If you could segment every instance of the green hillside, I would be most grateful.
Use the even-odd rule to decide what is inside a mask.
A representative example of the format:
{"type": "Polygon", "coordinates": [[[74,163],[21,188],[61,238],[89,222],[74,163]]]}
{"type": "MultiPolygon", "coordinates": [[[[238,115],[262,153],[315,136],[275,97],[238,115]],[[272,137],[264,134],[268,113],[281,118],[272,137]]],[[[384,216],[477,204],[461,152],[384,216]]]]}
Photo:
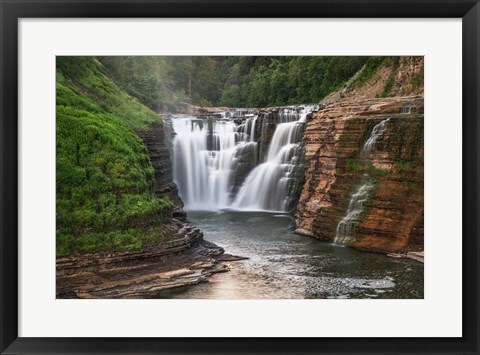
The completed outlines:
{"type": "Polygon", "coordinates": [[[154,171],[142,140],[135,133],[135,129],[141,129],[160,119],[156,114],[119,88],[109,77],[100,63],[91,57],[57,57],[56,84],[56,197],[57,256],[64,256],[76,252],[93,252],[101,250],[133,250],[142,248],[145,244],[156,240],[163,235],[157,230],[162,220],[162,213],[171,208],[171,202],[154,197],[154,171]]]}

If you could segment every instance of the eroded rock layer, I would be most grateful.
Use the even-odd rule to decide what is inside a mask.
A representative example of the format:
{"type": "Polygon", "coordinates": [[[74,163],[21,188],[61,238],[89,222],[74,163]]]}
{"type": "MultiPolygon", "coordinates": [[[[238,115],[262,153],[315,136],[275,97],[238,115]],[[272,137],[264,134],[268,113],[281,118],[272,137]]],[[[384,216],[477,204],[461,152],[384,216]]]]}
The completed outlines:
{"type": "Polygon", "coordinates": [[[172,178],[172,173],[171,152],[169,148],[170,141],[166,135],[170,133],[169,128],[163,124],[158,122],[151,125],[148,130],[141,131],[137,132],[144,142],[147,149],[150,160],[155,170],[155,195],[160,198],[168,197],[174,204],[173,211],[174,216],[181,219],[185,219],[185,214],[183,210],[183,203],[178,194],[178,189],[172,178]]]}
{"type": "Polygon", "coordinates": [[[173,219],[170,223],[161,227],[166,236],[162,242],[150,248],[139,251],[118,253],[99,253],[66,257],[57,259],[57,298],[138,298],[155,297],[160,291],[175,287],[191,285],[206,281],[206,277],[216,272],[229,271],[228,264],[219,262],[230,258],[223,254],[223,249],[205,240],[199,229],[185,222],[173,219]]]}

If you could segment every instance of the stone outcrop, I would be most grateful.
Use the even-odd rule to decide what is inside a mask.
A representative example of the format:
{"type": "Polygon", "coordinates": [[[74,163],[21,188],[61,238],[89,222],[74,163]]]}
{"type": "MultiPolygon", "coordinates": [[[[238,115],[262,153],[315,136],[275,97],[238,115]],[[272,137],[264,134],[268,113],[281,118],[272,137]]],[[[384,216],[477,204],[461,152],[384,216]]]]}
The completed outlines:
{"type": "Polygon", "coordinates": [[[414,96],[423,96],[424,88],[423,82],[424,70],[424,57],[418,57],[405,56],[401,57],[393,57],[389,60],[384,62],[369,78],[362,80],[362,72],[367,69],[364,67],[357,73],[338,90],[325,97],[320,103],[327,105],[344,100],[353,101],[358,101],[383,96],[391,97],[414,96]]]}
{"type": "Polygon", "coordinates": [[[204,282],[208,276],[214,273],[228,271],[230,266],[222,260],[234,261],[243,259],[225,254],[223,249],[203,239],[202,233],[192,225],[172,218],[170,223],[161,227],[166,236],[161,242],[150,248],[139,251],[116,253],[103,252],[92,254],[71,256],[57,259],[57,298],[147,298],[157,296],[162,290],[204,282]]]}
{"type": "Polygon", "coordinates": [[[304,133],[306,169],[305,180],[296,211],[296,229],[298,233],[329,241],[335,240],[337,224],[345,215],[352,194],[358,187],[365,173],[374,179],[374,188],[369,199],[365,204],[363,212],[354,230],[355,240],[348,245],[358,249],[382,252],[402,252],[423,250],[423,96],[410,96],[406,97],[378,98],[342,100],[320,109],[308,122],[304,133]],[[365,159],[360,157],[361,148],[371,133],[374,126],[389,117],[386,131],[377,141],[371,155],[365,159]]]}

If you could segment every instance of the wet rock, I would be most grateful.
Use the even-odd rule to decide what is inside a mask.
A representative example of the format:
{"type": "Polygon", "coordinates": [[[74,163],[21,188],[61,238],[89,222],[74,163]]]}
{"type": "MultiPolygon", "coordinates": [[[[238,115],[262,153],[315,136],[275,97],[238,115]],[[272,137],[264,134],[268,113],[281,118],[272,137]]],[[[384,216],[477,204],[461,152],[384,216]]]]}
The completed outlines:
{"type": "MultiPolygon", "coordinates": [[[[176,218],[185,218],[185,214],[183,211],[183,203],[179,197],[178,193],[178,189],[172,178],[172,163],[170,158],[171,154],[171,150],[168,145],[169,141],[166,137],[166,133],[169,133],[167,127],[160,122],[156,122],[147,129],[137,131],[137,133],[143,140],[148,152],[151,163],[155,170],[155,193],[158,198],[168,197],[174,204],[173,210],[172,212],[176,218]]],[[[170,217],[170,215],[166,215],[167,221],[170,217]]]]}
{"type": "Polygon", "coordinates": [[[161,227],[168,235],[158,244],[142,250],[133,252],[111,253],[104,252],[57,258],[57,273],[56,292],[57,298],[147,298],[154,297],[164,290],[177,287],[192,285],[208,281],[208,276],[214,273],[230,271],[230,266],[223,261],[243,260],[243,258],[228,255],[223,259],[223,249],[210,242],[204,240],[202,234],[199,229],[185,222],[173,219],[170,224],[161,227]]]}
{"type": "Polygon", "coordinates": [[[237,256],[229,254],[221,254],[217,259],[217,261],[235,261],[248,260],[249,258],[247,257],[237,256]]]}
{"type": "Polygon", "coordinates": [[[395,258],[402,258],[409,259],[417,261],[421,263],[424,263],[424,253],[423,251],[419,252],[415,252],[411,251],[410,252],[402,253],[390,253],[386,254],[387,256],[395,258]]]}
{"type": "Polygon", "coordinates": [[[296,211],[296,232],[331,242],[335,237],[338,223],[345,215],[351,195],[358,187],[361,177],[367,173],[375,180],[375,186],[355,229],[355,240],[349,245],[362,250],[385,252],[417,251],[423,250],[423,119],[423,96],[378,99],[344,100],[331,104],[315,113],[307,123],[304,134],[306,167],[305,178],[296,211]],[[388,126],[384,134],[376,143],[375,147],[364,163],[359,157],[361,148],[375,125],[390,117],[388,126]],[[403,110],[402,107],[411,107],[415,110],[403,110]]]}

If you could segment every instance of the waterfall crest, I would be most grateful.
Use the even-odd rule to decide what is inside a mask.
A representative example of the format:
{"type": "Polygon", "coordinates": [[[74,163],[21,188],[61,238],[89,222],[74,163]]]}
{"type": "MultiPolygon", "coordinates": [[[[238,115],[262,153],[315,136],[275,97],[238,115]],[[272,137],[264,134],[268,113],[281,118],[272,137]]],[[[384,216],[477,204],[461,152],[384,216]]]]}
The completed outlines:
{"type": "Polygon", "coordinates": [[[318,105],[304,106],[287,107],[273,112],[260,113],[253,109],[233,109],[228,112],[222,113],[221,118],[201,118],[183,115],[177,115],[172,118],[172,126],[176,135],[173,142],[173,174],[186,210],[207,210],[236,209],[250,211],[264,211],[287,212],[293,207],[294,198],[292,194],[299,170],[304,168],[300,163],[303,158],[303,131],[308,113],[318,109],[318,105]],[[273,130],[273,135],[268,145],[268,136],[273,130]]]}

